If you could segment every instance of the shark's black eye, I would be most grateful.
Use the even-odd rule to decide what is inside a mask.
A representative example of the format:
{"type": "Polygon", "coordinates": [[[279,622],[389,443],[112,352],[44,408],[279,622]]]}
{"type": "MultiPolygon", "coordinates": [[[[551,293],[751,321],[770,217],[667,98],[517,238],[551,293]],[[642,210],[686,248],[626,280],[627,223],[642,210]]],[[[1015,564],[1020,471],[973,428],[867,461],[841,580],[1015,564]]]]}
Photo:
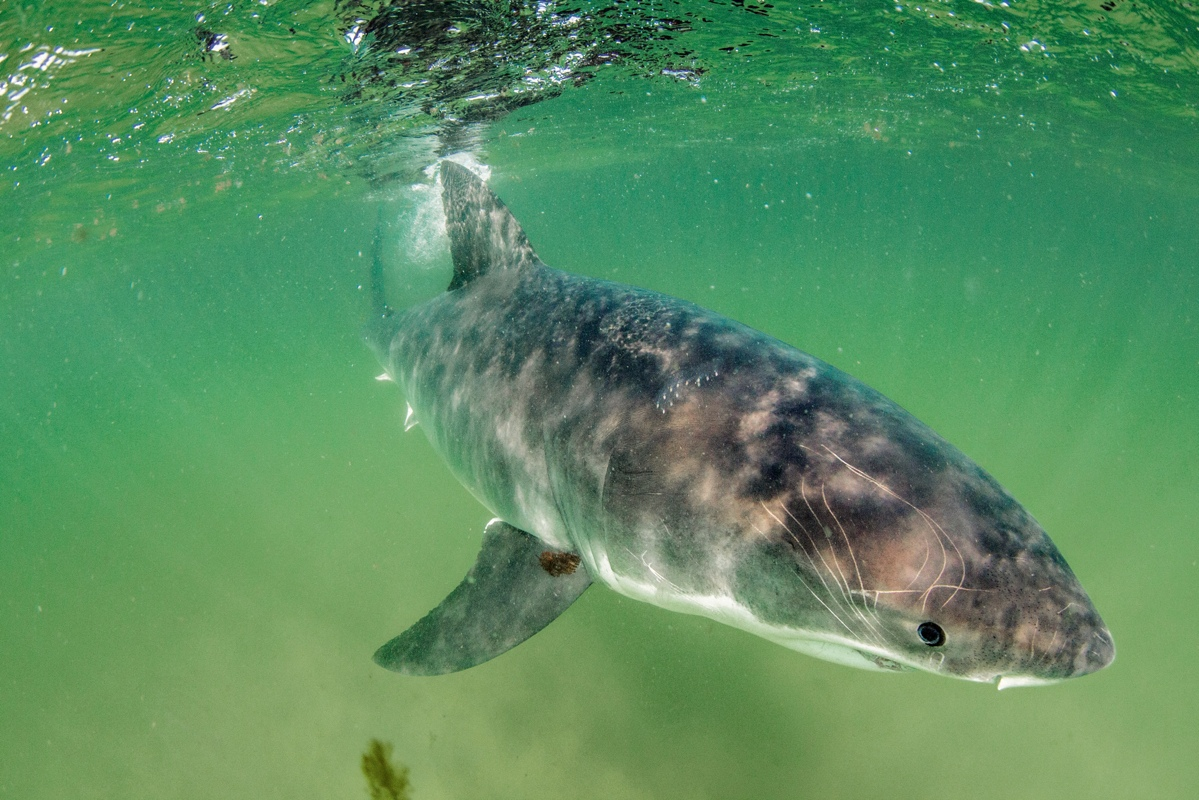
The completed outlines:
{"type": "Polygon", "coordinates": [[[917,633],[923,643],[931,647],[937,647],[943,645],[945,641],[945,635],[943,629],[935,623],[930,621],[927,621],[920,624],[917,629],[917,633]]]}

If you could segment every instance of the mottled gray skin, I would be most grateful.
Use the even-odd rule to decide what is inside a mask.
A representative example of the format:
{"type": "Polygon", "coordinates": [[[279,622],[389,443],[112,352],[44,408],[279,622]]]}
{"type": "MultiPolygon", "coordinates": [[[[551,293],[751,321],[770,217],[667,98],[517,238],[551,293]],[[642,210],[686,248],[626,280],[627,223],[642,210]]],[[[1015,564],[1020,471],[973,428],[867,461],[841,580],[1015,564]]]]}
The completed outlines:
{"type": "Polygon", "coordinates": [[[449,292],[402,313],[382,313],[370,338],[432,444],[464,485],[498,517],[557,549],[577,551],[590,577],[619,592],[671,609],[709,616],[814,655],[857,666],[884,669],[912,667],[956,677],[1016,685],[1048,682],[1099,670],[1115,657],[1111,635],[1064,559],[1037,522],[985,471],[898,405],[838,369],[771,337],[691,303],[643,289],[566,274],[543,265],[502,203],[467,169],[443,164],[444,201],[457,274],[449,292]],[[927,620],[943,628],[945,643],[929,647],[916,631],[927,620]]]}

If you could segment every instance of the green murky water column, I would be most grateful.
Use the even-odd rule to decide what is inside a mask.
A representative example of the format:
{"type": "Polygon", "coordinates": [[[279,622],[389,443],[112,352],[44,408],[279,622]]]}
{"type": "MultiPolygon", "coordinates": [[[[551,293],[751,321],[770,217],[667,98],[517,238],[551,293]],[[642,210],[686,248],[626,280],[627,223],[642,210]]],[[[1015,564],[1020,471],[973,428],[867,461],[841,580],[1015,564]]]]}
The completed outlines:
{"type": "MultiPolygon", "coordinates": [[[[1007,691],[927,676],[864,673],[810,659],[706,620],[670,614],[596,588],[546,631],[500,659],[465,673],[434,679],[401,679],[372,665],[371,651],[435,605],[470,566],[488,514],[448,475],[417,430],[402,432],[403,402],[360,341],[366,268],[379,194],[328,163],[290,168],[242,153],[234,164],[193,151],[90,171],[24,172],[0,193],[4,222],[0,275],[0,798],[363,798],[358,758],[372,736],[392,742],[420,800],[479,798],[1187,797],[1196,789],[1199,574],[1199,192],[1184,168],[1197,146],[1177,122],[1091,117],[1086,137],[1018,126],[996,142],[921,132],[913,116],[889,129],[870,116],[841,136],[805,135],[812,107],[780,101],[769,116],[743,86],[700,87],[600,81],[496,122],[482,144],[494,181],[548,264],[684,296],[769,332],[847,370],[901,403],[990,470],[1047,527],[1112,628],[1120,655],[1108,671],[1054,687],[1007,691]]],[[[436,274],[407,266],[415,286],[435,286],[436,274]]]]}

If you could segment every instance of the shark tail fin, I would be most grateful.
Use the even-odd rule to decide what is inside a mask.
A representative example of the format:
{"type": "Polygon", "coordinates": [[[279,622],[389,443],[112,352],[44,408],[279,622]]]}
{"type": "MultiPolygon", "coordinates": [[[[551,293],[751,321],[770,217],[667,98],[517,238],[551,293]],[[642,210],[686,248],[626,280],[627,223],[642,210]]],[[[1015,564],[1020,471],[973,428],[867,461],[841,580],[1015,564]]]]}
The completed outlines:
{"type": "Polygon", "coordinates": [[[456,162],[443,161],[440,168],[443,187],[443,201],[454,269],[453,278],[447,290],[453,291],[467,285],[475,279],[493,270],[511,270],[539,262],[520,225],[500,199],[471,171],[456,162]]]}

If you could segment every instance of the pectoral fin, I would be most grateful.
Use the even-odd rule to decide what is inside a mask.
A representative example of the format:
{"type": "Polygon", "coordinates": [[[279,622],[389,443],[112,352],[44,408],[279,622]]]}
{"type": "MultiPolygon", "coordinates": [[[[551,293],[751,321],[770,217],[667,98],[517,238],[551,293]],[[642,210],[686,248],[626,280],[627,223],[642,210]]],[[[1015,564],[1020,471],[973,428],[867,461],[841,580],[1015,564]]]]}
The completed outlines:
{"type": "Polygon", "coordinates": [[[502,654],[537,633],[569,607],[592,582],[576,554],[553,552],[536,538],[500,520],[493,520],[485,530],[481,551],[466,577],[437,607],[403,633],[376,650],[374,661],[389,670],[411,675],[438,675],[464,670],[502,654]]]}

